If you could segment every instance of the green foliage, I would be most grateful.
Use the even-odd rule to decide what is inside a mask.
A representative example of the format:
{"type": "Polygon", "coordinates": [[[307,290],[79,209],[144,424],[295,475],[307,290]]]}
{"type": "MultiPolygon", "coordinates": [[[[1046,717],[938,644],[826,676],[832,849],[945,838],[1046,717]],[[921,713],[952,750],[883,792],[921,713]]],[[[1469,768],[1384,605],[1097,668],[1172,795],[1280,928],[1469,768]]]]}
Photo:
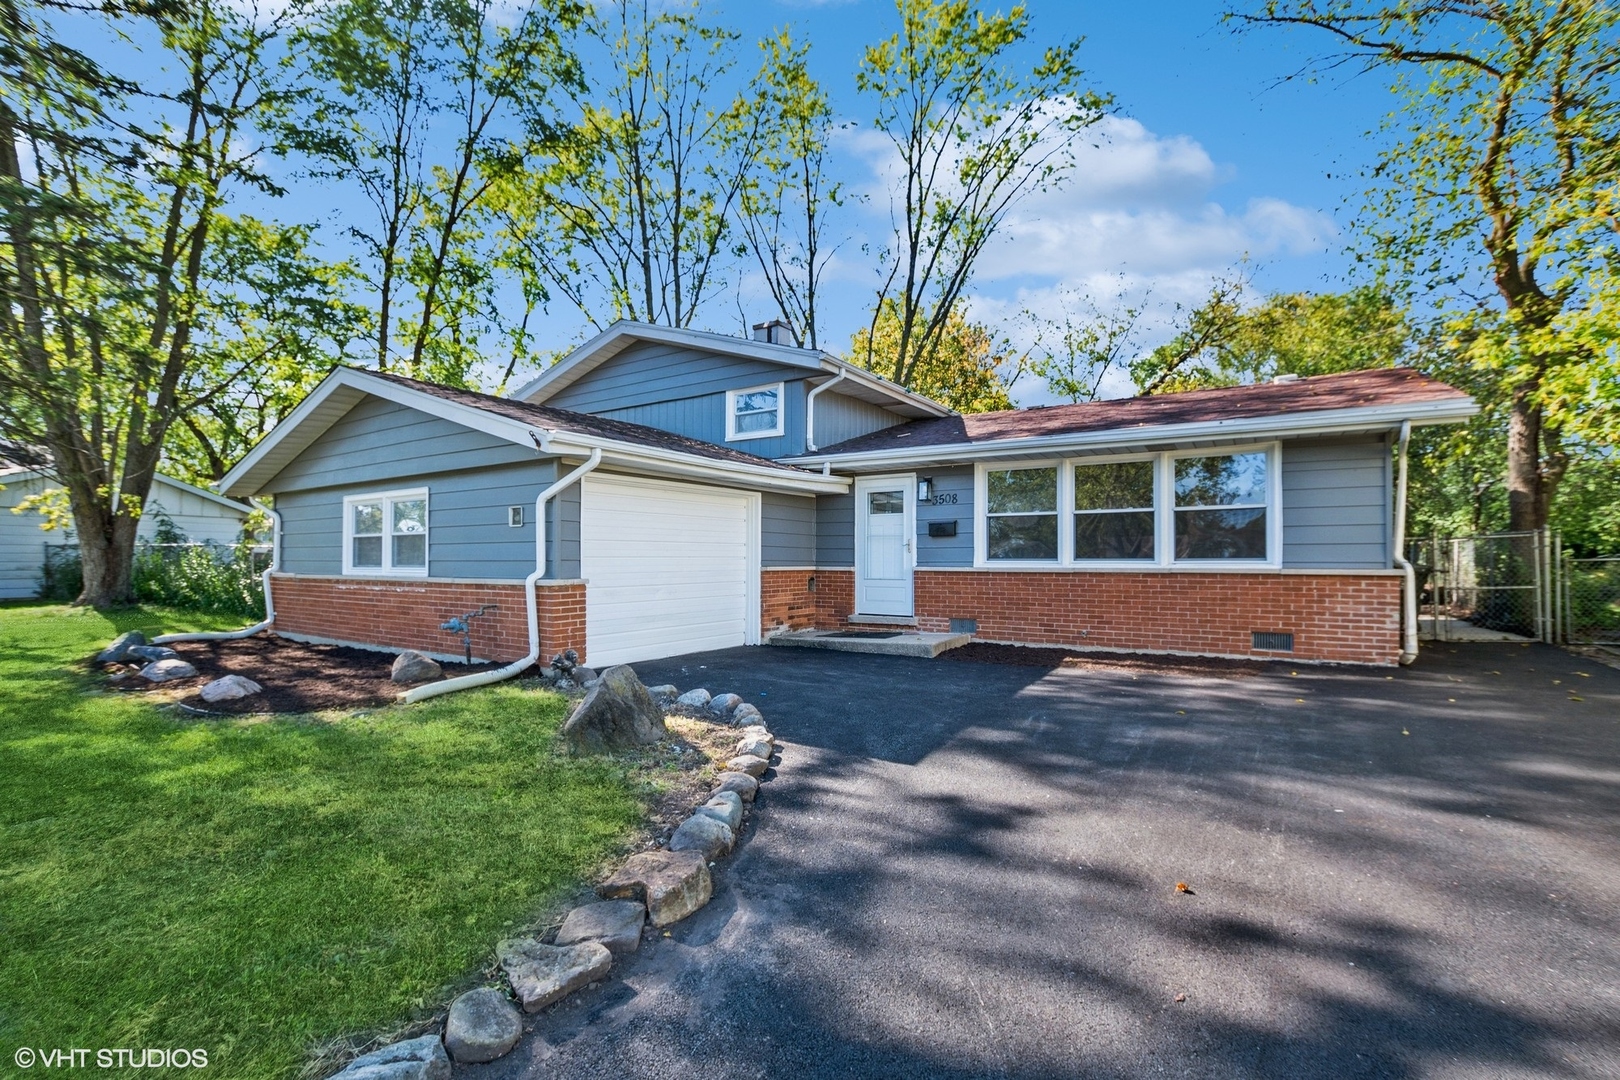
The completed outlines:
{"type": "MultiPolygon", "coordinates": [[[[1015,69],[1015,58],[1030,36],[1030,16],[1021,4],[1004,13],[986,14],[975,0],[895,0],[901,28],[893,36],[866,48],[855,82],[873,110],[872,124],[895,152],[900,174],[891,191],[891,214],[897,232],[880,253],[880,279],[872,311],[865,365],[903,386],[919,389],[934,365],[983,250],[1007,214],[1027,193],[1059,187],[1073,174],[1077,141],[1102,117],[1111,99],[1085,88],[1078,63],[1079,39],[1047,48],[1027,70],[1015,69]],[[877,355],[879,321],[894,319],[893,347],[877,355]]],[[[983,397],[969,389],[964,395],[977,401],[983,397]]]]}
{"type": "MultiPolygon", "coordinates": [[[[914,364],[910,388],[965,414],[1013,408],[1009,388],[1024,360],[1005,339],[998,339],[987,327],[969,321],[959,305],[947,320],[929,357],[914,364]]],[[[859,329],[852,339],[848,361],[853,364],[887,376],[900,351],[903,329],[898,300],[886,300],[872,329],[859,329]]]]}
{"type": "Polygon", "coordinates": [[[200,1046],[209,1049],[208,1076],[294,1079],[307,1070],[312,1049],[338,1037],[394,1030],[441,1007],[456,990],[477,979],[495,944],[562,900],[626,839],[641,817],[634,787],[623,767],[606,760],[561,758],[552,749],[567,703],[560,697],[507,684],[426,703],[326,717],[185,721],[136,699],[89,686],[77,664],[119,632],[221,628],[236,620],[181,618],[150,609],[125,609],[108,618],[85,609],[0,607],[0,759],[0,923],[6,927],[0,979],[7,988],[0,1039],[7,1046],[200,1046]]]}
{"type": "MultiPolygon", "coordinates": [[[[257,551],[249,540],[230,548],[187,544],[182,540],[164,540],[157,536],[152,543],[143,543],[136,547],[132,577],[137,601],[183,612],[240,616],[255,621],[264,617],[261,573],[268,564],[268,553],[257,551]]],[[[61,602],[73,599],[82,588],[82,567],[76,546],[48,548],[40,593],[41,599],[61,602]]]]}

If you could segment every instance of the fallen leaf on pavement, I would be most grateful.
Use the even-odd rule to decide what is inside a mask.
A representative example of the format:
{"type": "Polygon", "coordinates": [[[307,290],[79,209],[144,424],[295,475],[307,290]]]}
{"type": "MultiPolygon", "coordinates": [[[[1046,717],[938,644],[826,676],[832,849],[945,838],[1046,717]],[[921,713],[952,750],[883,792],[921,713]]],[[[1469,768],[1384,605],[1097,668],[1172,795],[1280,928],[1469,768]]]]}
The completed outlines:
{"type": "Polygon", "coordinates": [[[1185,881],[1178,881],[1175,886],[1175,891],[1180,894],[1195,895],[1194,891],[1185,881]]]}
{"type": "Polygon", "coordinates": [[[1182,1003],[1186,1001],[1186,997],[1185,993],[1177,993],[1174,997],[1174,1002],[1178,1003],[1182,1003]]]}

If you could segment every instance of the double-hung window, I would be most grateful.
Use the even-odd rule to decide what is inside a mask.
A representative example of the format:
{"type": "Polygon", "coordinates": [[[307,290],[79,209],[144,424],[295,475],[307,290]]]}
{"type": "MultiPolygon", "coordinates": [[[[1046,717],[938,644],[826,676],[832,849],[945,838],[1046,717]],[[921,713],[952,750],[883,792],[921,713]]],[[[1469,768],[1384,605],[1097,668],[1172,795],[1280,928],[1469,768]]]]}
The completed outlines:
{"type": "Polygon", "coordinates": [[[726,392],[727,421],[726,440],[733,441],[779,436],[784,433],[783,414],[784,383],[774,384],[726,392]]]}
{"type": "Polygon", "coordinates": [[[1054,467],[991,470],[986,477],[986,556],[991,561],[1055,561],[1058,557],[1058,469],[1054,467]]]}
{"type": "Polygon", "coordinates": [[[344,499],[344,546],[343,569],[344,574],[426,575],[428,554],[428,494],[425,488],[415,490],[351,496],[344,499]]]}
{"type": "Polygon", "coordinates": [[[1093,567],[1103,569],[1260,564],[1276,567],[1281,561],[1278,498],[1278,446],[1272,444],[1219,450],[1171,451],[979,467],[978,498],[982,500],[976,565],[1093,567]]]}

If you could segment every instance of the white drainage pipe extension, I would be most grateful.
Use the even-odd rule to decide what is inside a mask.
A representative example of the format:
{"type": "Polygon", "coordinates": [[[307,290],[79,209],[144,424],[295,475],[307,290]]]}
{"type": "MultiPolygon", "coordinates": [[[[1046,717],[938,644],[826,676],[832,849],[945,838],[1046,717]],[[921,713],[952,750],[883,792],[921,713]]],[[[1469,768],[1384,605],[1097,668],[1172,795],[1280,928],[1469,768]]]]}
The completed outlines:
{"type": "Polygon", "coordinates": [[[546,506],[555,495],[570,486],[599,465],[603,452],[594,448],[584,463],[548,487],[538,495],[535,504],[536,568],[525,580],[529,649],[525,657],[504,667],[416,687],[404,694],[402,700],[408,704],[415,703],[442,695],[506,680],[522,672],[537,662],[541,652],[536,586],[546,569],[546,506]]]}
{"type": "Polygon", "coordinates": [[[274,622],[275,616],[271,585],[271,575],[280,569],[282,519],[279,512],[253,500],[251,505],[270,516],[272,523],[272,555],[270,564],[261,576],[266,616],[264,620],[251,626],[236,631],[179,633],[159,636],[152,639],[152,644],[166,644],[176,642],[232,640],[253,636],[270,628],[274,622]]]}
{"type": "Polygon", "coordinates": [[[806,453],[813,453],[818,449],[815,439],[815,400],[820,393],[844,381],[848,375],[848,371],[840,370],[839,374],[834,378],[811,389],[806,398],[806,453]]]}
{"type": "Polygon", "coordinates": [[[1417,593],[1414,567],[1404,555],[1406,527],[1408,476],[1408,450],[1411,428],[1411,420],[1404,420],[1400,428],[1397,481],[1395,502],[1394,553],[1393,564],[1404,572],[1402,603],[1402,645],[1398,663],[1410,665],[1418,657],[1418,630],[1417,593]]]}

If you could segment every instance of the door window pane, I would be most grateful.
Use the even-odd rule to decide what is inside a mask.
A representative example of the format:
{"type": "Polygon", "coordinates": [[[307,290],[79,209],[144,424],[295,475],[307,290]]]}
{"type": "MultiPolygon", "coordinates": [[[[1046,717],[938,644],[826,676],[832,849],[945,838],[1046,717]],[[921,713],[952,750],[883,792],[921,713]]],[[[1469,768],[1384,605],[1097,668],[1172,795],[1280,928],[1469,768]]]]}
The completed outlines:
{"type": "Polygon", "coordinates": [[[905,509],[904,491],[869,492],[869,514],[903,514],[905,509]]]}

